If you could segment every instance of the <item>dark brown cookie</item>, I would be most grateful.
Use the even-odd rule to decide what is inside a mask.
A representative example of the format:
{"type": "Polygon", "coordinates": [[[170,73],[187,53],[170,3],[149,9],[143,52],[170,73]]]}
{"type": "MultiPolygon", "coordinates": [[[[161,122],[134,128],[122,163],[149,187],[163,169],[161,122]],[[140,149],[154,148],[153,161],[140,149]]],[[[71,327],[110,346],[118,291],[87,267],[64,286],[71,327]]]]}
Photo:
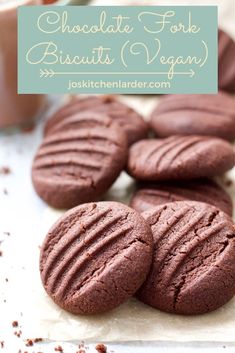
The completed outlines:
{"type": "Polygon", "coordinates": [[[50,205],[56,208],[70,208],[82,203],[96,200],[104,194],[116,179],[126,164],[127,152],[127,146],[126,135],[120,127],[119,127],[108,118],[108,126],[103,126],[78,129],[52,134],[45,138],[34,159],[32,170],[32,178],[35,189],[40,197],[50,205]]]}
{"type": "Polygon", "coordinates": [[[153,263],[147,279],[137,294],[139,299],[155,308],[171,313],[186,314],[200,314],[212,311],[223,305],[232,298],[235,293],[235,227],[231,219],[226,214],[214,207],[207,204],[191,201],[180,201],[156,207],[142,214],[151,227],[153,233],[155,248],[153,263]]]}
{"type": "Polygon", "coordinates": [[[40,266],[41,278],[46,291],[57,304],[66,310],[76,314],[92,314],[101,313],[116,307],[132,296],[145,280],[152,261],[153,241],[150,228],[144,219],[137,212],[122,204],[115,202],[101,202],[81,205],[65,213],[50,230],[41,249],[40,266]]]}
{"type": "Polygon", "coordinates": [[[226,33],[219,28],[218,34],[219,38],[218,45],[218,79],[219,89],[227,91],[233,93],[235,92],[235,64],[234,66],[235,60],[235,41],[226,33]]]}
{"type": "Polygon", "coordinates": [[[163,139],[153,139],[140,141],[130,147],[127,169],[130,175],[141,180],[155,180],[190,179],[220,175],[234,166],[235,162],[235,154],[232,147],[228,142],[218,138],[192,135],[193,136],[173,136],[163,139]]]}
{"type": "Polygon", "coordinates": [[[111,96],[87,96],[89,97],[78,98],[80,97],[74,99],[66,105],[61,108],[47,121],[44,132],[46,136],[56,131],[60,131],[64,129],[69,129],[71,126],[69,120],[67,125],[67,119],[73,115],[75,120],[75,114],[85,111],[93,111],[97,113],[108,115],[112,119],[116,121],[124,130],[127,134],[128,140],[129,145],[137,141],[147,137],[148,133],[148,125],[138,113],[134,110],[111,96]]]}
{"type": "Polygon", "coordinates": [[[139,183],[138,188],[130,202],[130,206],[139,212],[143,212],[154,207],[171,202],[189,200],[197,201],[207,203],[216,207],[231,216],[232,214],[232,200],[225,190],[212,180],[204,178],[195,180],[165,182],[153,182],[139,183]]]}
{"type": "Polygon", "coordinates": [[[235,137],[235,101],[233,97],[225,93],[220,92],[215,95],[170,95],[163,98],[162,99],[151,115],[150,125],[158,137],[167,137],[173,135],[199,135],[216,136],[228,140],[233,140],[235,137]]]}

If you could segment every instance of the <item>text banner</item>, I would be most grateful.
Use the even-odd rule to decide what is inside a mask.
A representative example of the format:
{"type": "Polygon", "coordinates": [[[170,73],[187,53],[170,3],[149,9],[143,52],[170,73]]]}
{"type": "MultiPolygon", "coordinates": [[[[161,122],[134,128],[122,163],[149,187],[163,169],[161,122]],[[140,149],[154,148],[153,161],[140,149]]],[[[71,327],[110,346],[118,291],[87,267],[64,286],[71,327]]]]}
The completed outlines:
{"type": "Polygon", "coordinates": [[[217,27],[217,6],[211,6],[153,6],[112,6],[108,7],[82,6],[24,6],[19,8],[18,19],[18,93],[126,93],[137,94],[182,93],[217,93],[217,44],[218,40],[217,27]]]}

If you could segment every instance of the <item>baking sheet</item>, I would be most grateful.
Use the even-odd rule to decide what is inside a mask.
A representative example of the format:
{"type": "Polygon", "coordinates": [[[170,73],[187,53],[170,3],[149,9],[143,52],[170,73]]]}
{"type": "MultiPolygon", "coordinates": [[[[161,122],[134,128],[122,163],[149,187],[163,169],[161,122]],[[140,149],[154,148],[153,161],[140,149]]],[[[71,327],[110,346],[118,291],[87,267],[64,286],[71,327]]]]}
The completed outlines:
{"type": "MultiPolygon", "coordinates": [[[[201,316],[187,317],[166,314],[142,304],[136,300],[132,299],[115,310],[104,315],[90,317],[74,316],[62,310],[53,303],[45,292],[41,284],[38,267],[39,247],[51,225],[63,212],[54,210],[41,201],[34,192],[31,182],[30,173],[32,159],[42,138],[42,123],[31,133],[9,133],[0,135],[0,167],[5,166],[10,167],[10,174],[0,176],[0,249],[3,253],[0,262],[0,335],[8,328],[11,335],[14,331],[11,325],[11,321],[18,320],[21,327],[23,338],[36,337],[41,337],[52,340],[60,340],[123,341],[141,340],[148,341],[224,341],[231,342],[235,341],[235,299],[222,308],[213,313],[201,316]]],[[[123,172],[106,197],[106,199],[114,199],[120,201],[127,202],[133,185],[132,179],[123,172]]],[[[146,115],[156,103],[158,98],[154,97],[138,97],[131,96],[122,98],[146,115]]],[[[235,169],[229,173],[229,178],[234,180],[228,190],[235,200],[235,169]]]]}

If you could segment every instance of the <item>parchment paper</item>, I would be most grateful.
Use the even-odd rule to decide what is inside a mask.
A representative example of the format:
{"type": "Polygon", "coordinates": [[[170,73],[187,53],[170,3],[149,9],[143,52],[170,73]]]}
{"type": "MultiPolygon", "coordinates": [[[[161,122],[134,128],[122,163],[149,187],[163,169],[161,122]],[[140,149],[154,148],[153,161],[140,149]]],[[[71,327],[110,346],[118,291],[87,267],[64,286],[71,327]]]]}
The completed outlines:
{"type": "MultiPolygon", "coordinates": [[[[0,260],[0,336],[13,320],[18,320],[22,327],[22,337],[41,337],[52,340],[66,340],[121,341],[142,340],[155,341],[159,340],[180,341],[212,341],[235,342],[235,298],[222,308],[210,314],[191,317],[186,317],[166,314],[142,304],[136,300],[132,299],[117,309],[104,315],[90,317],[74,316],[60,309],[47,296],[41,284],[38,268],[39,247],[52,223],[63,213],[50,208],[38,198],[33,189],[30,176],[30,169],[33,156],[41,140],[42,123],[36,130],[29,134],[10,133],[0,135],[0,167],[6,165],[10,167],[11,171],[9,175],[0,175],[0,250],[4,253],[0,260]]],[[[220,21],[226,29],[235,35],[235,1],[222,1],[207,1],[208,4],[220,4],[220,21]]],[[[131,192],[133,182],[124,172],[105,198],[127,202],[131,192]]],[[[146,116],[157,102],[157,97],[130,96],[122,98],[146,116]]],[[[229,178],[233,180],[232,185],[226,187],[235,201],[235,169],[229,173],[229,178]]],[[[204,4],[204,1],[182,1],[181,3],[204,4]]],[[[178,0],[172,2],[164,1],[165,4],[179,4],[178,0]]],[[[219,182],[226,183],[226,177],[219,182]]]]}

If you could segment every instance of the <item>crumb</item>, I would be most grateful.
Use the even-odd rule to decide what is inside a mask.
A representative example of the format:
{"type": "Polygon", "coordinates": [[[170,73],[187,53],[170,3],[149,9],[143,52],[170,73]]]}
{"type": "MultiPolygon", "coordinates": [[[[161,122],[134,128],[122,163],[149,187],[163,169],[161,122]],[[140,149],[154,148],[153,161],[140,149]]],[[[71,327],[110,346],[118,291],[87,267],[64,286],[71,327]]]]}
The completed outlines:
{"type": "Polygon", "coordinates": [[[228,187],[232,186],[233,182],[231,179],[227,179],[226,181],[225,179],[225,185],[228,187]]]}
{"type": "Polygon", "coordinates": [[[8,166],[4,166],[0,168],[0,174],[4,175],[8,175],[11,174],[11,170],[8,166]]]}
{"type": "MultiPolygon", "coordinates": [[[[22,127],[21,126],[21,131],[24,133],[30,133],[34,131],[35,129],[35,124],[28,124],[26,125],[22,127]]],[[[19,151],[20,153],[23,151],[19,151]]]]}
{"type": "Polygon", "coordinates": [[[106,353],[107,352],[107,348],[104,344],[100,343],[96,345],[95,348],[96,349],[98,353],[106,353]]]}
{"type": "Polygon", "coordinates": [[[6,303],[6,299],[4,299],[4,303],[6,303]]]}
{"type": "Polygon", "coordinates": [[[25,346],[26,345],[28,347],[35,345],[34,344],[33,340],[31,339],[27,339],[26,342],[25,346]]]}
{"type": "Polygon", "coordinates": [[[54,351],[55,350],[57,352],[63,352],[63,348],[61,346],[55,347],[54,351]]]}
{"type": "Polygon", "coordinates": [[[33,341],[35,343],[41,342],[44,340],[41,338],[34,338],[33,341]]]}
{"type": "Polygon", "coordinates": [[[7,283],[9,281],[7,277],[5,280],[7,283]]]}
{"type": "Polygon", "coordinates": [[[12,327],[18,327],[19,323],[18,325],[18,321],[13,321],[12,323],[12,327]]]}
{"type": "Polygon", "coordinates": [[[2,234],[9,236],[10,236],[10,232],[5,232],[2,234]]]}
{"type": "Polygon", "coordinates": [[[1,348],[4,348],[4,341],[0,341],[0,344],[1,348]]]}
{"type": "Polygon", "coordinates": [[[14,334],[16,336],[19,338],[21,337],[22,332],[20,329],[19,331],[15,331],[14,334]]]}
{"type": "Polygon", "coordinates": [[[86,353],[86,351],[82,349],[78,349],[80,350],[75,353],[86,353]]]}
{"type": "Polygon", "coordinates": [[[4,195],[8,195],[8,191],[5,187],[3,190],[4,195]]]}
{"type": "Polygon", "coordinates": [[[3,255],[3,253],[0,249],[0,257],[4,256],[3,255]]]}

